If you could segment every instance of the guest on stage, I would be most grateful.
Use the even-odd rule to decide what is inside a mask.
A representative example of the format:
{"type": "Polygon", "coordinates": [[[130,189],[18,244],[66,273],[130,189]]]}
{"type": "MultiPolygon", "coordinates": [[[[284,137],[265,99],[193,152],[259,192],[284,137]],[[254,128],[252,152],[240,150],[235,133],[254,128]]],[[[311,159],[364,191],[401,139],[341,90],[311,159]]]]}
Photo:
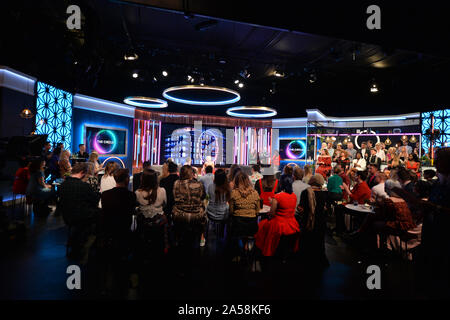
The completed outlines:
{"type": "Polygon", "coordinates": [[[212,174],[214,172],[215,164],[212,160],[211,156],[206,156],[205,161],[202,168],[201,173],[203,175],[207,174],[206,173],[206,167],[211,166],[213,170],[212,174]]]}
{"type": "Polygon", "coordinates": [[[86,148],[85,144],[79,144],[79,151],[74,154],[74,161],[77,162],[82,162],[87,161],[87,160],[89,157],[89,153],[86,152],[86,148]]]}
{"type": "Polygon", "coordinates": [[[331,158],[329,154],[328,155],[328,150],[324,148],[324,149],[321,150],[321,154],[318,158],[317,163],[318,166],[316,170],[316,173],[320,174],[325,178],[326,178],[331,169],[331,158]]]}
{"type": "Polygon", "coordinates": [[[353,168],[354,168],[359,171],[365,171],[366,169],[366,160],[365,160],[360,152],[358,152],[356,153],[356,157],[353,161],[353,168]]]}

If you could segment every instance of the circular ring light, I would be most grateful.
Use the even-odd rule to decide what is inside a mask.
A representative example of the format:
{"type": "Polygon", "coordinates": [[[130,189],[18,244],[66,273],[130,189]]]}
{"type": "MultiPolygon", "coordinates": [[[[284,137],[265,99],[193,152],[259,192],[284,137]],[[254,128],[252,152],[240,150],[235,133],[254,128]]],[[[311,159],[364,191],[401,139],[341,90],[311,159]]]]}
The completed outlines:
{"type": "Polygon", "coordinates": [[[232,107],[228,109],[227,109],[226,113],[230,116],[236,117],[251,118],[262,118],[271,117],[277,115],[277,113],[275,109],[263,106],[235,106],[237,107],[232,107]],[[261,111],[261,113],[251,113],[235,112],[238,111],[261,111]]]}
{"type": "Polygon", "coordinates": [[[125,165],[124,163],[120,158],[113,156],[107,158],[103,161],[102,165],[103,167],[106,163],[106,162],[112,159],[116,159],[117,160],[121,163],[123,169],[124,167],[125,169],[125,165]]]}
{"type": "Polygon", "coordinates": [[[163,91],[163,96],[167,99],[180,103],[196,105],[222,105],[231,104],[236,102],[240,100],[240,94],[233,90],[224,87],[220,87],[203,85],[184,85],[182,86],[177,86],[168,88],[163,91]],[[235,95],[234,99],[211,101],[200,101],[192,100],[177,98],[169,94],[169,93],[178,91],[182,90],[201,90],[218,91],[228,93],[235,95]]]}
{"type": "Polygon", "coordinates": [[[130,96],[123,99],[124,103],[130,105],[138,107],[147,108],[166,108],[168,105],[167,101],[155,98],[140,96],[130,96]]]}
{"type": "MultiPolygon", "coordinates": [[[[377,139],[377,143],[380,143],[380,138],[372,129],[369,133],[368,131],[369,130],[363,130],[359,133],[362,134],[368,133],[375,135],[377,139]]],[[[360,136],[361,135],[357,135],[355,138],[355,144],[358,149],[360,149],[360,145],[358,143],[358,139],[360,136]]]]}

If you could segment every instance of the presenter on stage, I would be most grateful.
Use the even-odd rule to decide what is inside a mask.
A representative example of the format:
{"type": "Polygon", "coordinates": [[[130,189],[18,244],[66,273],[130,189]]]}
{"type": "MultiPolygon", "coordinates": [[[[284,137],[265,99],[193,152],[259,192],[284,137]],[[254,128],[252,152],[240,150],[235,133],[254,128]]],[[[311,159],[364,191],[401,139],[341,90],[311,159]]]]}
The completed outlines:
{"type": "Polygon", "coordinates": [[[330,172],[331,168],[331,158],[326,148],[322,148],[320,153],[321,153],[319,157],[318,156],[317,164],[316,173],[320,174],[326,179],[328,173],[330,172]]]}
{"type": "Polygon", "coordinates": [[[206,156],[206,158],[201,171],[201,174],[204,175],[206,174],[205,170],[207,166],[211,166],[213,168],[213,172],[214,172],[215,164],[214,160],[213,162],[211,156],[206,156]]]}

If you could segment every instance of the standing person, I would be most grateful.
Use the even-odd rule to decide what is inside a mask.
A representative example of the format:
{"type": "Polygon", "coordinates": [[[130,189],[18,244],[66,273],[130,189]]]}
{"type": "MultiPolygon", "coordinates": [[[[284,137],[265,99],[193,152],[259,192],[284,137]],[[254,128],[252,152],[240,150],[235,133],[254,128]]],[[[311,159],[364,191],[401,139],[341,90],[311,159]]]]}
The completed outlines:
{"type": "Polygon", "coordinates": [[[377,155],[377,150],[372,148],[373,149],[370,149],[371,154],[368,160],[368,164],[376,164],[379,168],[381,164],[381,160],[377,155]]]}
{"type": "Polygon", "coordinates": [[[316,266],[326,267],[330,265],[326,256],[325,249],[326,219],[327,214],[326,213],[325,206],[327,198],[327,191],[323,191],[322,188],[325,181],[322,175],[316,174],[310,179],[309,184],[311,186],[302,193],[299,205],[301,210],[300,215],[300,228],[302,232],[300,240],[300,250],[305,257],[305,261],[311,264],[311,267],[318,267],[316,266]]]}
{"type": "Polygon", "coordinates": [[[311,165],[308,165],[308,164],[304,166],[304,176],[302,180],[304,183],[308,184],[309,180],[312,176],[312,169],[311,165]]]}
{"type": "Polygon", "coordinates": [[[166,177],[161,179],[159,183],[161,187],[165,189],[166,193],[167,200],[167,204],[164,211],[166,215],[170,222],[172,221],[172,210],[174,203],[174,191],[173,193],[175,183],[179,178],[177,170],[178,170],[178,166],[174,162],[170,161],[167,163],[168,171],[169,175],[166,177]]]}
{"type": "Polygon", "coordinates": [[[89,158],[89,153],[86,152],[86,148],[85,144],[79,144],[79,148],[78,152],[75,153],[74,157],[76,158],[75,162],[79,161],[83,162],[88,160],[87,159],[89,158]]]}
{"type": "Polygon", "coordinates": [[[385,151],[383,150],[383,146],[382,143],[378,142],[375,146],[376,152],[376,156],[383,162],[387,161],[386,160],[386,158],[385,151]]]}
{"type": "Polygon", "coordinates": [[[99,194],[100,197],[100,188],[98,179],[95,174],[95,167],[93,163],[91,162],[85,162],[87,167],[87,172],[83,180],[85,182],[91,186],[95,193],[99,194]]]}
{"type": "Polygon", "coordinates": [[[101,200],[102,212],[100,229],[107,243],[107,261],[112,267],[114,280],[113,282],[122,293],[126,291],[128,284],[128,278],[127,261],[131,248],[131,232],[132,216],[134,215],[136,206],[136,195],[128,189],[129,182],[130,178],[128,169],[119,169],[114,172],[113,179],[114,177],[116,185],[113,189],[105,190],[101,195],[101,200]]]}
{"type": "Polygon", "coordinates": [[[178,241],[181,256],[183,263],[187,264],[188,270],[192,262],[192,250],[196,248],[200,242],[201,235],[205,232],[206,218],[204,200],[206,196],[202,183],[193,179],[193,171],[192,167],[188,165],[184,165],[180,171],[180,179],[175,181],[173,192],[174,196],[173,217],[175,234],[178,241]]]}
{"type": "Polygon", "coordinates": [[[158,179],[156,171],[149,169],[145,169],[142,175],[140,187],[135,192],[139,207],[139,212],[142,216],[144,225],[143,234],[145,238],[152,237],[150,243],[155,244],[156,254],[164,252],[168,252],[169,247],[168,236],[168,221],[166,216],[164,213],[164,208],[167,203],[166,189],[158,186],[158,179]]]}
{"type": "MultiPolygon", "coordinates": [[[[297,198],[292,189],[292,177],[285,175],[280,180],[281,192],[276,194],[273,199],[268,219],[263,219],[258,226],[258,230],[255,236],[255,244],[261,251],[264,256],[273,256],[275,253],[280,241],[281,236],[289,236],[300,232],[299,224],[295,218],[295,214],[297,198]]],[[[294,248],[294,252],[298,250],[298,240],[294,248]]]]}
{"type": "Polygon", "coordinates": [[[222,169],[217,169],[214,175],[214,182],[208,186],[207,193],[209,200],[208,205],[206,211],[209,218],[215,221],[224,221],[228,219],[229,213],[229,207],[228,202],[231,196],[231,192],[225,171],[222,169]]]}
{"type": "Polygon", "coordinates": [[[258,229],[257,216],[260,210],[260,198],[258,194],[251,185],[248,175],[244,172],[240,171],[235,177],[233,190],[231,192],[231,196],[229,205],[230,215],[232,219],[231,224],[231,233],[234,244],[237,241],[242,241],[244,250],[247,251],[249,247],[247,241],[248,237],[253,237],[256,233],[258,229]]]}
{"type": "Polygon", "coordinates": [[[361,145],[361,152],[360,150],[363,159],[367,160],[369,156],[370,153],[368,147],[367,149],[367,144],[366,142],[362,142],[361,145]]]}
{"type": "Polygon", "coordinates": [[[261,174],[261,170],[259,165],[258,164],[254,164],[253,166],[252,164],[252,173],[250,177],[251,183],[254,187],[257,181],[263,178],[263,175],[261,174]]]}
{"type": "Polygon", "coordinates": [[[318,167],[316,169],[316,173],[322,174],[322,177],[323,175],[325,179],[329,173],[331,169],[331,158],[329,154],[327,149],[323,149],[321,150],[321,154],[318,158],[317,163],[318,167]]]}
{"type": "Polygon", "coordinates": [[[236,164],[232,164],[230,168],[228,174],[228,180],[230,184],[230,188],[233,189],[234,178],[238,172],[242,171],[242,169],[236,164]]]}
{"type": "Polygon", "coordinates": [[[263,168],[265,169],[263,173],[263,178],[259,180],[255,183],[255,189],[258,194],[264,205],[271,206],[271,200],[274,196],[274,195],[280,191],[279,181],[275,177],[275,173],[273,172],[273,168],[269,167],[270,168],[263,168]]]}
{"type": "Polygon", "coordinates": [[[304,170],[299,167],[297,167],[294,171],[294,181],[292,185],[293,192],[296,196],[297,200],[296,206],[299,204],[301,193],[309,187],[309,185],[302,181],[304,176],[304,170]]]}
{"type": "Polygon", "coordinates": [[[214,178],[213,171],[213,167],[211,166],[207,166],[205,169],[205,175],[199,178],[200,181],[203,185],[205,190],[208,190],[209,184],[210,186],[213,182],[214,178]]]}
{"type": "Polygon", "coordinates": [[[366,169],[366,160],[365,160],[360,152],[358,152],[356,153],[356,157],[353,161],[353,168],[356,168],[356,170],[361,171],[365,171],[366,169]]]}
{"type": "MultiPolygon", "coordinates": [[[[150,161],[144,161],[143,164],[142,171],[138,173],[133,174],[133,183],[132,181],[133,187],[133,192],[135,192],[140,187],[141,179],[143,173],[146,169],[150,169],[151,167],[150,161]]],[[[165,163],[164,165],[166,165],[165,163]]]]}
{"type": "Polygon", "coordinates": [[[356,148],[355,150],[352,142],[348,142],[347,144],[347,148],[346,151],[348,155],[350,161],[354,161],[352,160],[355,159],[357,151],[356,152],[356,148]]]}
{"type": "Polygon", "coordinates": [[[328,154],[333,158],[334,152],[335,151],[333,147],[333,143],[332,142],[328,142],[327,147],[328,154]]]}
{"type": "Polygon", "coordinates": [[[115,172],[118,168],[118,164],[116,162],[110,161],[112,162],[108,162],[105,169],[105,173],[102,177],[100,183],[100,192],[102,193],[115,187],[116,187],[116,182],[114,178],[114,174],[115,172]]]}
{"type": "Polygon", "coordinates": [[[60,161],[59,159],[58,164],[60,171],[60,177],[64,179],[65,177],[70,175],[72,167],[70,163],[70,151],[68,150],[64,150],[61,152],[60,161]]]}
{"type": "Polygon", "coordinates": [[[388,150],[388,153],[386,155],[386,162],[389,164],[394,158],[396,154],[396,151],[394,147],[390,147],[388,150]]]}
{"type": "Polygon", "coordinates": [[[407,139],[402,141],[402,146],[404,150],[405,150],[407,154],[405,160],[407,159],[407,155],[411,154],[413,150],[412,151],[412,147],[409,144],[407,139]]]}
{"type": "Polygon", "coordinates": [[[62,150],[61,146],[58,143],[58,146],[53,150],[52,155],[50,159],[47,163],[47,169],[49,173],[51,176],[51,182],[59,178],[61,178],[60,173],[59,163],[60,157],[62,150]]]}
{"type": "Polygon", "coordinates": [[[86,264],[89,254],[89,250],[95,240],[95,229],[99,214],[98,204],[99,200],[98,194],[94,192],[90,185],[82,181],[87,173],[87,163],[76,163],[72,169],[70,176],[65,179],[58,189],[59,199],[56,210],[63,218],[66,225],[70,227],[70,233],[69,240],[71,251],[70,257],[79,260],[81,264],[86,264]]]}
{"type": "Polygon", "coordinates": [[[328,194],[328,203],[330,203],[341,200],[342,198],[342,189],[343,181],[341,177],[339,175],[341,172],[341,168],[340,166],[336,166],[333,170],[334,174],[328,178],[327,186],[328,194]]]}

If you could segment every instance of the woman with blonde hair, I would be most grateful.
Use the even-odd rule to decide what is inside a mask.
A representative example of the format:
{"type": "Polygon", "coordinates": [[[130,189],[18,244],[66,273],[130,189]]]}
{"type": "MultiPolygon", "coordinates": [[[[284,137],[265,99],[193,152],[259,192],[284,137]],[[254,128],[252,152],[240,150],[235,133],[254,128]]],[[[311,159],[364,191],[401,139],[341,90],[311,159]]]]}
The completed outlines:
{"type": "Polygon", "coordinates": [[[302,180],[304,183],[308,183],[310,178],[312,177],[312,169],[311,165],[308,165],[308,164],[304,166],[304,176],[302,180]]]}
{"type": "Polygon", "coordinates": [[[58,164],[60,171],[60,177],[64,179],[65,177],[70,175],[72,168],[70,162],[70,155],[71,155],[70,151],[65,149],[61,152],[60,159],[58,162],[58,164]]]}
{"type": "Polygon", "coordinates": [[[382,162],[386,161],[386,156],[384,151],[382,147],[382,143],[379,142],[375,144],[375,148],[377,152],[376,155],[377,157],[381,159],[382,162]]]}
{"type": "Polygon", "coordinates": [[[103,166],[100,165],[98,161],[99,157],[99,154],[95,151],[93,151],[89,156],[88,162],[92,162],[94,165],[94,174],[97,175],[99,171],[103,169],[103,166]]]}

